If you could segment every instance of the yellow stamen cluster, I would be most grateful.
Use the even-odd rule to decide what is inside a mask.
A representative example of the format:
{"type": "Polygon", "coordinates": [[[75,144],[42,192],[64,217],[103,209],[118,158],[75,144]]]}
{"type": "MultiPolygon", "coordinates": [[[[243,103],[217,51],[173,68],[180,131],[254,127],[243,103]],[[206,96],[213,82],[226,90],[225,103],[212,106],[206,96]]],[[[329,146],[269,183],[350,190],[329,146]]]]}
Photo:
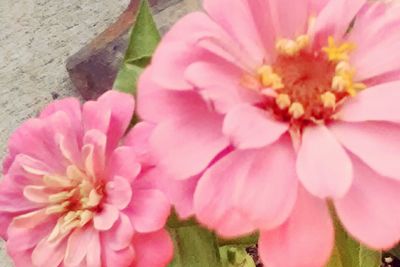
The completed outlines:
{"type": "Polygon", "coordinates": [[[285,94],[280,94],[276,97],[275,101],[278,107],[282,110],[286,109],[286,108],[290,107],[291,103],[291,100],[289,95],[285,94]]]}
{"type": "Polygon", "coordinates": [[[63,191],[49,195],[47,201],[49,205],[45,211],[48,214],[57,214],[61,215],[56,225],[48,238],[49,242],[68,232],[75,228],[82,227],[86,225],[94,216],[94,210],[100,205],[103,196],[98,192],[98,188],[95,188],[90,179],[86,174],[81,171],[78,167],[72,165],[67,168],[66,178],[54,175],[45,175],[43,178],[44,185],[49,188],[63,188],[63,191]]]}
{"type": "Polygon", "coordinates": [[[349,62],[349,54],[356,48],[354,44],[347,42],[344,43],[339,46],[337,46],[332,35],[328,39],[328,46],[322,49],[327,55],[329,61],[337,64],[336,66],[335,75],[332,80],[332,89],[337,92],[347,92],[350,96],[354,96],[358,91],[364,89],[365,85],[362,83],[355,83],[354,80],[355,70],[351,66],[349,62]]]}
{"type": "Polygon", "coordinates": [[[336,95],[331,92],[325,92],[325,93],[321,95],[321,100],[325,108],[335,108],[336,104],[336,95]]]}
{"type": "Polygon", "coordinates": [[[280,89],[284,87],[282,80],[280,76],[273,72],[273,70],[271,66],[264,65],[258,70],[258,74],[260,75],[261,82],[264,87],[269,87],[275,89],[280,89]]]}
{"type": "Polygon", "coordinates": [[[297,102],[295,102],[290,106],[289,111],[289,113],[294,119],[298,119],[303,116],[305,112],[304,107],[301,103],[297,102]]]}
{"type": "Polygon", "coordinates": [[[276,42],[276,46],[275,47],[278,53],[282,55],[289,56],[294,56],[299,54],[299,52],[306,48],[309,45],[310,39],[308,35],[302,35],[298,37],[297,36],[296,40],[286,39],[280,39],[276,42]]]}
{"type": "Polygon", "coordinates": [[[349,54],[356,48],[354,44],[347,42],[344,43],[339,46],[335,43],[334,37],[330,36],[328,39],[328,46],[323,48],[322,51],[324,51],[327,55],[328,56],[328,60],[334,62],[338,63],[342,61],[348,61],[349,59],[349,54]]]}

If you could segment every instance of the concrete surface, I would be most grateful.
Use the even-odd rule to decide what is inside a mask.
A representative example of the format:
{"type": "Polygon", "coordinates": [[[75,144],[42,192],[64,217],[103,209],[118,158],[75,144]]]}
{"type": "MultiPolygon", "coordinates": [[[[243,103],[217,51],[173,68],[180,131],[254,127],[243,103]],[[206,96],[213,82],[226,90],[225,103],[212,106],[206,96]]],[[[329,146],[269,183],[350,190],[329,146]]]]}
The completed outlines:
{"type": "MultiPolygon", "coordinates": [[[[8,137],[15,128],[24,120],[35,115],[45,104],[51,102],[55,97],[78,96],[68,77],[65,66],[65,59],[76,52],[115,20],[128,4],[130,0],[0,0],[0,159],[4,157],[8,137]]],[[[179,17],[191,10],[198,8],[198,0],[186,0],[174,6],[162,11],[155,19],[163,32],[179,17]]],[[[12,265],[4,250],[4,244],[0,242],[0,267],[11,267],[12,265]]]]}

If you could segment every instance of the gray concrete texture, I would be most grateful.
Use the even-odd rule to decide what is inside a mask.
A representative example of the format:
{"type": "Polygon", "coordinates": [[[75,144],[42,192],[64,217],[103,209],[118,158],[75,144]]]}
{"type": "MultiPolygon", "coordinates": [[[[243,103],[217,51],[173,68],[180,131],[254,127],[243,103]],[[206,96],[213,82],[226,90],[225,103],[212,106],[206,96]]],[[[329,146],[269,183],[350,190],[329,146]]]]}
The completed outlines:
{"type": "MultiPolygon", "coordinates": [[[[52,101],[54,97],[79,96],[69,79],[65,66],[66,59],[87,44],[97,35],[107,28],[121,13],[128,6],[129,0],[0,0],[0,160],[5,155],[7,140],[13,130],[23,121],[30,117],[34,116],[48,103],[52,101]]],[[[177,18],[199,7],[198,0],[184,0],[159,12],[156,16],[156,21],[163,33],[177,18]]],[[[11,267],[12,265],[4,249],[4,243],[0,243],[0,267],[11,267]]]]}

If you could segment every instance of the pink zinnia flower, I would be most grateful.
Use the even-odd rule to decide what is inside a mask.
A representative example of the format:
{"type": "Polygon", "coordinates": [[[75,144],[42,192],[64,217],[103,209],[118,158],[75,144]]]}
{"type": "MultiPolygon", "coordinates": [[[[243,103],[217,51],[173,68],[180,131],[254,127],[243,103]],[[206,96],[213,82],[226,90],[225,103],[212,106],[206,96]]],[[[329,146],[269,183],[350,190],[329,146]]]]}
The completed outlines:
{"type": "Polygon", "coordinates": [[[166,36],[156,52],[151,65],[141,77],[139,95],[139,113],[143,119],[157,124],[150,141],[157,156],[159,165],[173,176],[182,179],[195,179],[197,186],[186,193],[194,202],[194,211],[200,221],[226,236],[240,235],[259,229],[261,233],[260,252],[267,266],[320,267],[326,262],[332,250],[334,235],[327,200],[331,200],[344,227],[356,238],[372,248],[389,248],[400,239],[400,166],[398,159],[400,152],[400,54],[398,50],[400,46],[400,5],[384,3],[370,3],[365,0],[204,0],[204,7],[207,13],[198,12],[190,14],[178,22],[166,36]]]}
{"type": "Polygon", "coordinates": [[[172,257],[172,243],[167,233],[163,228],[170,211],[170,205],[163,193],[149,185],[143,178],[141,160],[145,154],[137,144],[145,133],[135,128],[124,138],[123,137],[130,123],[134,108],[134,100],[132,96],[110,90],[96,101],[90,101],[81,106],[77,99],[71,98],[53,102],[42,111],[39,117],[28,120],[11,136],[9,143],[9,154],[4,164],[4,176],[0,186],[0,235],[7,240],[7,251],[14,261],[16,267],[49,267],[62,266],[97,267],[166,266],[172,257]]]}

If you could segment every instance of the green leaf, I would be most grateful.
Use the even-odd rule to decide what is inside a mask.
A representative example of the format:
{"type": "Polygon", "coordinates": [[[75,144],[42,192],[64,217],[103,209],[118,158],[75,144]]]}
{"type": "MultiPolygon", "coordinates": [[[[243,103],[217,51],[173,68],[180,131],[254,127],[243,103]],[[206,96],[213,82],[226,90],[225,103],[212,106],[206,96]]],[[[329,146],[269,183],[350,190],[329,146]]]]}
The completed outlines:
{"type": "Polygon", "coordinates": [[[381,252],[371,250],[363,246],[358,242],[351,238],[343,228],[336,218],[335,220],[335,237],[336,241],[334,249],[333,254],[327,266],[328,267],[379,267],[381,263],[381,252]]]}
{"type": "Polygon", "coordinates": [[[398,244],[398,245],[389,251],[389,253],[398,258],[400,258],[400,244],[398,244]]]}
{"type": "Polygon", "coordinates": [[[241,246],[237,247],[238,246],[224,246],[219,249],[221,257],[222,265],[224,267],[256,267],[256,266],[252,257],[246,252],[245,247],[241,246]]]}
{"type": "Polygon", "coordinates": [[[160,35],[152,16],[150,7],[147,0],[142,0],[137,14],[135,23],[131,31],[129,44],[121,67],[114,83],[114,89],[125,92],[134,94],[136,91],[138,78],[146,66],[150,63],[152,55],[160,40],[160,35]]]}
{"type": "Polygon", "coordinates": [[[174,251],[175,253],[173,262],[168,267],[217,267],[222,267],[217,243],[215,235],[209,231],[196,225],[191,225],[187,226],[182,226],[168,229],[174,242],[174,251]]]}
{"type": "Polygon", "coordinates": [[[228,239],[218,238],[218,243],[220,246],[233,245],[238,245],[249,246],[254,245],[258,243],[259,235],[258,231],[257,233],[252,234],[247,236],[242,237],[233,239],[228,239]]]}

